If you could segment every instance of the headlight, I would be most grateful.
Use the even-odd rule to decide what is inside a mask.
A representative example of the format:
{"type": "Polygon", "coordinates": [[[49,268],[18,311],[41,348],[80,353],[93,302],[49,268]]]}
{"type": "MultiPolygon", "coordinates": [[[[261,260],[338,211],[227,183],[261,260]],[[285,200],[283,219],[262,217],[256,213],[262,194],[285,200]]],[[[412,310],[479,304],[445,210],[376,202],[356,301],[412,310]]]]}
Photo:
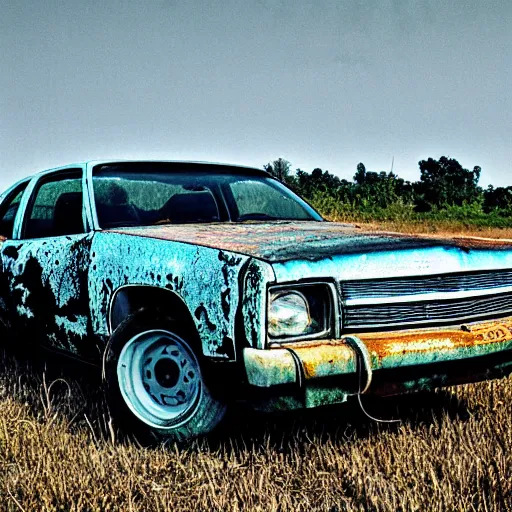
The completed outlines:
{"type": "Polygon", "coordinates": [[[272,296],[269,306],[268,317],[268,327],[270,336],[274,337],[289,336],[298,336],[307,333],[312,322],[307,301],[303,294],[295,291],[272,296]]]}
{"type": "Polygon", "coordinates": [[[317,339],[334,336],[340,320],[335,307],[336,291],[335,286],[328,283],[299,283],[293,284],[278,285],[269,289],[267,323],[267,330],[269,341],[278,343],[290,341],[310,339],[317,339]]]}

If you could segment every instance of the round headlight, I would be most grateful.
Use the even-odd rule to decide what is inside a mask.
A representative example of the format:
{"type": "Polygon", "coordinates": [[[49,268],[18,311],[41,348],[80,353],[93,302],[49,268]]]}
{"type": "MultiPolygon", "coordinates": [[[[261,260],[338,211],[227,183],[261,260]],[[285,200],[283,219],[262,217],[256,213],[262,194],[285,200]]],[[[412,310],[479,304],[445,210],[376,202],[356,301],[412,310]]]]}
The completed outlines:
{"type": "Polygon", "coordinates": [[[268,327],[270,336],[276,337],[285,336],[298,336],[306,333],[311,324],[311,317],[309,311],[309,307],[306,298],[300,292],[289,292],[272,297],[270,303],[268,313],[268,327]]]}

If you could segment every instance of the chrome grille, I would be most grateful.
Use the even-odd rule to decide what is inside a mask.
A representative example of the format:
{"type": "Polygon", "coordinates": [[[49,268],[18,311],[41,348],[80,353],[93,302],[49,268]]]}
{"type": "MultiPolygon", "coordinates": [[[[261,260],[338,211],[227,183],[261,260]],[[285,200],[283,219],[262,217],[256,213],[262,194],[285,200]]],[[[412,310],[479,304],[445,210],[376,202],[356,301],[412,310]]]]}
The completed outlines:
{"type": "Polygon", "coordinates": [[[379,279],[359,281],[348,281],[341,284],[344,299],[391,297],[429,293],[442,293],[458,291],[481,290],[510,286],[512,287],[512,269],[502,271],[492,271],[457,274],[413,277],[409,278],[379,279]]]}
{"type": "Polygon", "coordinates": [[[344,282],[340,284],[344,304],[343,327],[344,331],[397,330],[425,326],[455,325],[487,318],[500,318],[512,315],[512,270],[499,271],[392,279],[380,279],[344,282]]]}

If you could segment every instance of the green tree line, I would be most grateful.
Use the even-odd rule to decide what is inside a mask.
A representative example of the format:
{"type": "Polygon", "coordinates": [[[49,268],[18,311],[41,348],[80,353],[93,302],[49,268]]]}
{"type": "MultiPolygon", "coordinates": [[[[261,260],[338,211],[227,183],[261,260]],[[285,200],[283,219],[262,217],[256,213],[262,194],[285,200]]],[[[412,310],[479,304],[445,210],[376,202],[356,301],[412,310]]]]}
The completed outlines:
{"type": "Polygon", "coordinates": [[[375,220],[397,220],[452,219],[478,225],[505,227],[512,226],[512,187],[494,187],[490,185],[485,189],[478,185],[482,169],[476,165],[472,170],[466,169],[455,159],[442,156],[438,159],[429,158],[419,162],[420,180],[413,182],[407,181],[392,172],[382,172],[368,171],[362,162],[358,164],[352,181],[340,178],[325,170],[316,167],[311,173],[298,169],[292,173],[290,161],[280,158],[263,166],[265,170],[286,184],[316,207],[322,214],[339,219],[368,221],[375,220]]]}

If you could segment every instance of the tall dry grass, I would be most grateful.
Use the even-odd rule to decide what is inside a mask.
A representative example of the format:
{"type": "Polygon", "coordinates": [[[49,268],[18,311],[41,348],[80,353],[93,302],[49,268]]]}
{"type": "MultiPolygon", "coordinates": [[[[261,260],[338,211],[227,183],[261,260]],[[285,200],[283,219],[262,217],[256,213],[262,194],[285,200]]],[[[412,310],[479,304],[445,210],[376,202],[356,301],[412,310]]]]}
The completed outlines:
{"type": "Polygon", "coordinates": [[[300,511],[387,510],[497,510],[512,510],[512,380],[508,379],[365,404],[375,416],[402,418],[400,424],[378,424],[366,419],[356,404],[292,414],[264,416],[238,408],[218,433],[184,448],[171,446],[143,447],[121,435],[111,421],[94,378],[70,378],[73,369],[61,375],[55,370],[17,361],[5,354],[1,357],[0,392],[0,506],[2,510],[136,511],[219,510],[225,511],[258,510],[300,511]]]}
{"type": "Polygon", "coordinates": [[[512,239],[512,228],[482,227],[468,227],[461,223],[448,222],[444,223],[440,222],[434,223],[427,221],[419,221],[415,222],[395,220],[393,221],[356,223],[356,225],[366,230],[375,231],[387,231],[411,234],[425,234],[437,236],[462,236],[501,239],[512,239]]]}

